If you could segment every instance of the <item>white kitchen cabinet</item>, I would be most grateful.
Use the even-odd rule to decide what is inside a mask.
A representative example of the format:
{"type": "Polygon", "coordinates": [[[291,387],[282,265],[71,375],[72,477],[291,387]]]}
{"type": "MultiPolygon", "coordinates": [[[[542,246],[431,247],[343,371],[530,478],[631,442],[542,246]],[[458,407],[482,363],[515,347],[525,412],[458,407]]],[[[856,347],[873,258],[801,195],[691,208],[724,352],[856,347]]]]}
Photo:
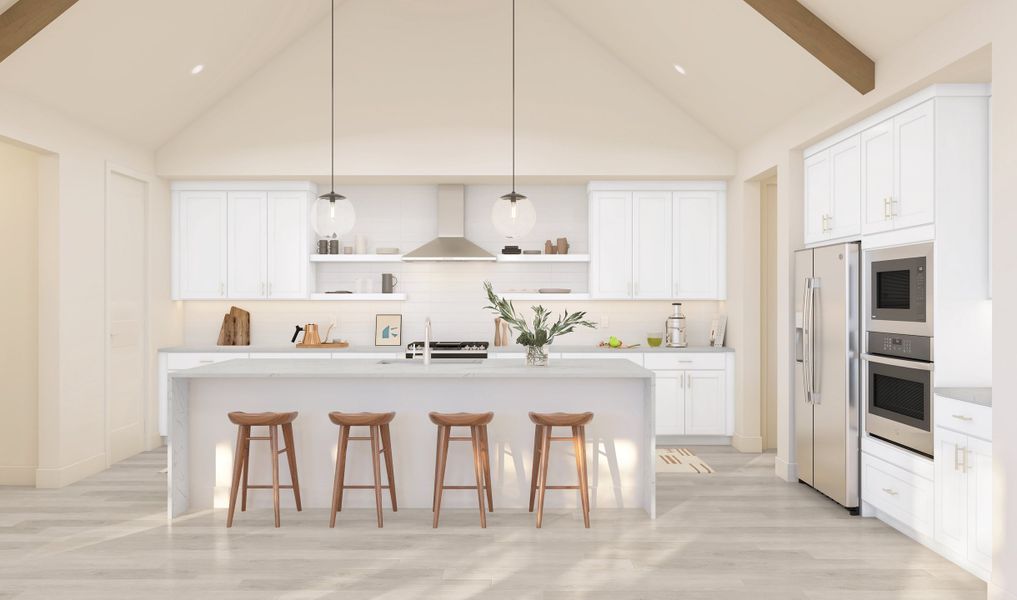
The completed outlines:
{"type": "Polygon", "coordinates": [[[671,192],[651,191],[633,192],[633,296],[637,298],[670,298],[672,286],[672,214],[673,196],[671,192]]]}
{"type": "Polygon", "coordinates": [[[853,136],[827,149],[806,158],[804,164],[805,190],[805,243],[811,244],[860,235],[861,228],[861,136],[853,136]]]}
{"type": "Polygon", "coordinates": [[[685,376],[685,396],[684,400],[685,410],[685,435],[724,435],[727,430],[726,422],[727,416],[725,385],[725,373],[721,371],[686,371],[685,376]]]}
{"type": "Polygon", "coordinates": [[[175,221],[173,278],[174,284],[173,299],[211,299],[226,297],[227,257],[227,194],[223,191],[186,191],[180,193],[174,206],[175,221]]]}
{"type": "Polygon", "coordinates": [[[725,275],[726,271],[724,267],[726,254],[724,228],[725,207],[721,194],[716,191],[680,191],[675,193],[673,203],[673,299],[724,299],[726,295],[725,275]]]}
{"type": "Polygon", "coordinates": [[[656,373],[655,384],[655,410],[656,424],[655,429],[657,435],[685,435],[685,409],[684,384],[685,373],[681,371],[663,371],[656,373]]]}
{"type": "Polygon", "coordinates": [[[889,203],[894,229],[932,223],[934,219],[935,163],[934,103],[929,100],[893,118],[895,192],[889,203]]]}
{"type": "Polygon", "coordinates": [[[631,298],[632,292],[632,192],[604,191],[593,193],[590,203],[590,232],[591,250],[590,273],[590,295],[597,298],[631,298]]]}
{"type": "Polygon", "coordinates": [[[227,296],[231,298],[265,298],[267,286],[266,265],[266,233],[267,193],[255,191],[227,192],[228,208],[227,296]]]}
{"type": "Polygon", "coordinates": [[[965,557],[968,540],[968,492],[966,466],[967,436],[937,426],[934,431],[935,441],[935,503],[935,537],[937,542],[958,556],[965,557]]]}
{"type": "Polygon", "coordinates": [[[307,240],[309,206],[307,193],[303,191],[274,191],[268,193],[267,228],[267,294],[268,298],[287,299],[307,298],[308,294],[308,238],[307,240]]]}
{"type": "Polygon", "coordinates": [[[830,149],[827,149],[805,158],[804,165],[804,197],[805,243],[810,244],[823,241],[826,237],[827,220],[832,210],[830,149]]]}
{"type": "Polygon", "coordinates": [[[992,568],[993,527],[992,524],[993,506],[992,479],[992,446],[989,442],[969,437],[966,457],[968,498],[967,507],[968,525],[967,558],[975,566],[989,573],[992,568]]]}
{"type": "Polygon", "coordinates": [[[862,225],[862,232],[867,234],[890,230],[893,226],[890,208],[890,202],[894,194],[894,165],[893,161],[894,151],[892,120],[887,120],[868,129],[861,133],[862,225]]]}

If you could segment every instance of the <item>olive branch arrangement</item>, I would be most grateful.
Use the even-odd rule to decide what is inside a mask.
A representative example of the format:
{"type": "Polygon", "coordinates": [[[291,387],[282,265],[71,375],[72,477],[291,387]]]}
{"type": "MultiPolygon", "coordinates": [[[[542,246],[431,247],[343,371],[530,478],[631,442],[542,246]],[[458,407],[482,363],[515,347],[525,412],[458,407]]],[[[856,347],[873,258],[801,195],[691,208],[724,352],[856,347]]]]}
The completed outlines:
{"type": "Polygon", "coordinates": [[[570,314],[567,310],[553,324],[549,324],[551,313],[541,305],[533,306],[534,315],[532,329],[525,318],[515,312],[512,302],[499,297],[494,293],[491,282],[485,281],[484,287],[490,304],[484,308],[496,313],[519,333],[516,342],[526,347],[541,347],[551,343],[555,337],[571,333],[578,326],[596,328],[596,323],[586,320],[586,313],[581,310],[570,314]]]}

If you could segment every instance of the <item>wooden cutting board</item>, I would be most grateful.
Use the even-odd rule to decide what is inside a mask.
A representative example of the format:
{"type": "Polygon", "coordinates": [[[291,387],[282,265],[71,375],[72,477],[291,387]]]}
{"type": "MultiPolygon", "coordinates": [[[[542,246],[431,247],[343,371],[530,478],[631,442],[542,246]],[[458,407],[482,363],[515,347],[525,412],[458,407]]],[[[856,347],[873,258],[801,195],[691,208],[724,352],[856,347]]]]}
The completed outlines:
{"type": "Polygon", "coordinates": [[[296,348],[321,349],[339,349],[348,348],[350,344],[345,341],[339,341],[339,342],[312,344],[305,344],[301,342],[296,344],[296,348]]]}

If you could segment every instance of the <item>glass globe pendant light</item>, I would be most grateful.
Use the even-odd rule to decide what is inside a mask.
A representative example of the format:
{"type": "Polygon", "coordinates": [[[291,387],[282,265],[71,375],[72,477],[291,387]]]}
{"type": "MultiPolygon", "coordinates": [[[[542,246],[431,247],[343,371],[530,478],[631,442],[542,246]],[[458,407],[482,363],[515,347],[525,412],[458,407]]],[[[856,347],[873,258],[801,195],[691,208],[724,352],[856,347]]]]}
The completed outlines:
{"type": "Polygon", "coordinates": [[[494,204],[492,208],[492,222],[495,228],[504,236],[509,239],[520,239],[531,231],[536,222],[536,213],[533,203],[524,195],[517,193],[515,183],[516,178],[515,119],[516,74],[515,27],[515,0],[512,0],[512,191],[500,197],[494,204]]]}
{"type": "Polygon", "coordinates": [[[355,223],[356,214],[352,203],[344,196],[335,192],[334,175],[335,161],[334,157],[335,145],[335,77],[334,60],[335,52],[334,47],[335,29],[334,16],[335,0],[332,0],[331,13],[331,124],[331,160],[330,164],[331,180],[330,191],[318,197],[315,202],[312,215],[315,232],[322,238],[333,239],[343,236],[351,231],[355,223]]]}

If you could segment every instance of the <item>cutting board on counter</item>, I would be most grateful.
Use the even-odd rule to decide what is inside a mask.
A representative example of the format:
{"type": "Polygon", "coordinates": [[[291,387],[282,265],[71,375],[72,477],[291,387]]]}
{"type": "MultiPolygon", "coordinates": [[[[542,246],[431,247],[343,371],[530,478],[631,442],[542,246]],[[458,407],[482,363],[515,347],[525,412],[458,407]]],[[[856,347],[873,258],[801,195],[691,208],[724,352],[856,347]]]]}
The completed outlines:
{"type": "Polygon", "coordinates": [[[222,346],[245,346],[250,345],[250,313],[238,307],[232,306],[229,313],[225,314],[217,341],[217,345],[222,346]]]}

